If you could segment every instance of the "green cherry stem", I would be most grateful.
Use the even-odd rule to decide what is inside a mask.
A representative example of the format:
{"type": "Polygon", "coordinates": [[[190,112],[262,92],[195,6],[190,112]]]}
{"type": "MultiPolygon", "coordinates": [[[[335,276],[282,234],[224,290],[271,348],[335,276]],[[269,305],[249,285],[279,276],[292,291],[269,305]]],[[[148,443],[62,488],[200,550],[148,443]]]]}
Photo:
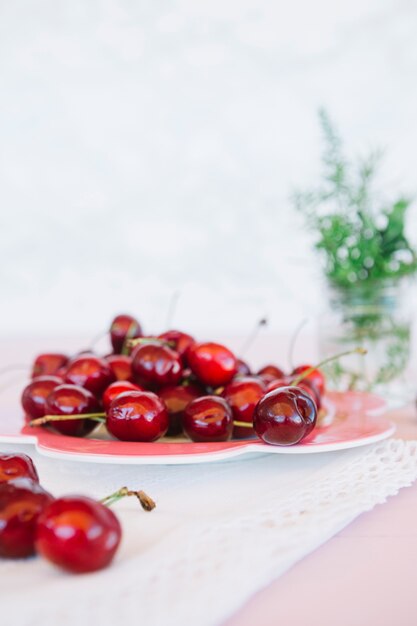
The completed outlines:
{"type": "Polygon", "coordinates": [[[75,420],[90,419],[104,424],[106,415],[105,413],[90,413],[88,414],[62,415],[46,415],[40,418],[34,419],[29,422],[29,426],[37,426],[45,424],[51,422],[60,421],[75,420]]]}
{"type": "Polygon", "coordinates": [[[367,350],[362,347],[357,347],[355,349],[339,353],[330,357],[326,358],[316,365],[309,368],[303,372],[293,380],[290,386],[295,386],[312,373],[330,362],[346,356],[354,354],[365,355],[367,354],[367,350]]]}
{"type": "Polygon", "coordinates": [[[233,423],[234,426],[238,427],[253,428],[253,422],[245,422],[234,420],[233,423]]]}
{"type": "Polygon", "coordinates": [[[122,487],[122,488],[100,500],[100,504],[101,503],[107,506],[111,506],[118,501],[125,497],[131,496],[135,496],[139,501],[142,507],[146,511],[152,511],[156,507],[156,503],[142,490],[136,491],[130,490],[126,487],[122,487]]]}

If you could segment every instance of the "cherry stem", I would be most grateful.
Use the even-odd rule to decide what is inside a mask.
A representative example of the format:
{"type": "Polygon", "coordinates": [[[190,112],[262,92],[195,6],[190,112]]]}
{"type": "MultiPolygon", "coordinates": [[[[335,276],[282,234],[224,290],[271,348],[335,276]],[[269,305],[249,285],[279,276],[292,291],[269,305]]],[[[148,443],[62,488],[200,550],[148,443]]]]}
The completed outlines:
{"type": "Polygon", "coordinates": [[[305,326],[311,319],[307,317],[302,320],[296,328],[291,338],[289,348],[288,361],[291,369],[294,369],[294,352],[296,343],[302,330],[305,326]]]}
{"type": "Polygon", "coordinates": [[[252,422],[248,422],[236,421],[234,419],[233,424],[234,426],[239,427],[253,428],[253,424],[252,422]]]}
{"type": "Polygon", "coordinates": [[[51,422],[60,421],[75,420],[90,419],[104,424],[106,415],[105,413],[90,413],[88,414],[62,415],[47,415],[30,421],[28,426],[36,426],[45,424],[51,422]]]}
{"type": "Polygon", "coordinates": [[[267,318],[262,318],[258,320],[255,326],[250,334],[242,345],[239,353],[242,358],[253,343],[257,336],[262,326],[267,326],[268,322],[267,318]]]}
{"type": "Polygon", "coordinates": [[[175,290],[171,297],[169,304],[167,315],[166,323],[166,327],[169,329],[172,324],[174,316],[177,306],[179,298],[181,294],[181,289],[176,289],[178,290],[175,290]]]}
{"type": "Polygon", "coordinates": [[[142,507],[146,511],[152,511],[156,507],[156,503],[142,490],[136,491],[130,490],[126,487],[122,487],[117,491],[110,495],[100,500],[100,504],[101,503],[107,506],[111,506],[111,505],[125,497],[134,496],[138,499],[142,507]]]}
{"type": "Polygon", "coordinates": [[[126,334],[123,344],[121,352],[122,355],[128,355],[129,353],[129,349],[131,346],[132,336],[135,332],[136,324],[135,322],[131,322],[131,323],[126,334]]]}
{"type": "Polygon", "coordinates": [[[356,354],[363,355],[367,355],[367,350],[362,347],[357,347],[355,349],[339,353],[330,357],[326,358],[316,365],[311,367],[299,374],[292,382],[290,386],[295,386],[312,373],[317,370],[318,370],[330,362],[341,358],[345,356],[356,354]]]}

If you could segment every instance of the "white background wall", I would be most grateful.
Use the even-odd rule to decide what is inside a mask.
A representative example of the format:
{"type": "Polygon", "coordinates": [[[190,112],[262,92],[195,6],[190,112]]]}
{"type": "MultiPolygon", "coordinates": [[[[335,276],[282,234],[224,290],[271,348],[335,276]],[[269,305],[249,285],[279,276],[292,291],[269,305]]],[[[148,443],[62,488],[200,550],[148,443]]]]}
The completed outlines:
{"type": "MultiPolygon", "coordinates": [[[[320,269],[302,225],[287,198],[294,186],[311,185],[317,176],[320,147],[316,110],[324,104],[336,121],[351,153],[358,154],[378,145],[388,148],[381,180],[388,194],[399,187],[413,193],[417,188],[417,2],[413,0],[351,0],[347,2],[299,0],[153,0],[0,0],[0,328],[2,334],[93,333],[106,326],[112,315],[120,311],[136,312],[150,332],[164,325],[170,297],[177,288],[182,292],[173,324],[194,331],[241,332],[266,313],[274,330],[290,332],[302,318],[321,309],[320,269]]],[[[409,228],[417,239],[417,213],[411,214],[409,228]]]]}

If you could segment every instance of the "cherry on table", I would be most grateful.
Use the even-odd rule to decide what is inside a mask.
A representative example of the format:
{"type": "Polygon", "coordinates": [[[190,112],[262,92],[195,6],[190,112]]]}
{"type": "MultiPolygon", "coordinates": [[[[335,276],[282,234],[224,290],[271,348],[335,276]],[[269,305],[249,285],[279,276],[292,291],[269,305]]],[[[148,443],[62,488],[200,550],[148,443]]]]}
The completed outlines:
{"type": "Polygon", "coordinates": [[[215,388],[229,383],[237,372],[237,360],[233,353],[223,345],[211,342],[196,344],[190,347],[187,354],[188,364],[195,376],[204,384],[215,388]]]}
{"type": "Polygon", "coordinates": [[[117,354],[113,354],[105,357],[105,359],[110,367],[116,380],[119,381],[128,381],[133,382],[132,373],[132,360],[130,356],[126,355],[117,354]]]}
{"type": "Polygon", "coordinates": [[[218,396],[203,396],[192,401],[184,410],[183,425],[183,429],[185,433],[192,441],[199,442],[228,441],[231,438],[233,430],[233,419],[232,410],[224,399],[218,396]]]}
{"type": "Polygon", "coordinates": [[[25,477],[21,477],[0,484],[0,557],[13,558],[23,558],[33,555],[35,551],[34,547],[36,526],[39,516],[47,505],[53,501],[53,497],[39,485],[38,481],[25,477]]]}
{"type": "MultiPolygon", "coordinates": [[[[232,410],[234,420],[248,423],[252,425],[254,409],[258,402],[265,394],[265,385],[262,380],[254,377],[243,377],[234,379],[223,391],[222,395],[232,410]]],[[[255,435],[255,431],[251,428],[240,426],[235,426],[233,432],[233,436],[237,438],[244,438],[255,435]]]]}
{"type": "Polygon", "coordinates": [[[130,391],[144,391],[144,389],[137,385],[129,381],[117,381],[110,384],[105,391],[102,398],[103,407],[106,412],[109,408],[112,401],[118,396],[122,393],[130,391]]]}
{"type": "Polygon", "coordinates": [[[70,358],[67,355],[59,353],[45,353],[37,356],[33,364],[32,369],[32,378],[39,377],[37,376],[53,375],[66,366],[70,358]]]}
{"type": "Polygon", "coordinates": [[[170,330],[158,335],[158,339],[161,339],[169,343],[172,348],[178,353],[184,365],[188,364],[187,363],[187,353],[189,348],[196,343],[194,338],[188,334],[177,330],[170,330]]]}
{"type": "Polygon", "coordinates": [[[0,484],[21,477],[26,477],[31,479],[36,482],[39,482],[38,474],[32,459],[27,455],[23,453],[2,453],[0,456],[0,484]]]}
{"type": "Polygon", "coordinates": [[[81,496],[69,496],[56,499],[45,508],[38,519],[36,533],[36,549],[39,554],[54,564],[68,571],[75,573],[83,573],[96,571],[102,569],[110,564],[120,543],[122,533],[120,523],[112,511],[106,506],[90,498],[81,496]]]}
{"type": "Polygon", "coordinates": [[[181,378],[183,368],[181,360],[177,352],[166,346],[157,340],[151,341],[136,346],[132,354],[132,367],[134,379],[139,385],[150,386],[154,388],[177,384],[181,378]]]}
{"type": "Polygon", "coordinates": [[[113,400],[107,412],[106,422],[107,430],[115,437],[123,441],[151,442],[156,440],[163,436],[167,431],[169,424],[168,411],[163,401],[155,394],[151,392],[132,391],[122,393],[113,400]]]}
{"type": "Polygon", "coordinates": [[[131,316],[126,314],[120,314],[113,319],[110,328],[110,338],[113,349],[116,354],[121,353],[127,338],[133,339],[143,336],[142,328],[138,320],[131,316]]]}
{"type": "Polygon", "coordinates": [[[83,436],[89,433],[97,426],[97,422],[89,419],[75,419],[71,420],[71,415],[88,414],[98,412],[100,408],[96,397],[86,389],[77,385],[63,384],[55,388],[48,397],[46,403],[46,414],[51,415],[66,415],[70,419],[60,421],[50,422],[49,426],[62,434],[72,436],[83,436]]]}
{"type": "Polygon", "coordinates": [[[42,417],[46,414],[46,399],[55,388],[63,383],[63,379],[57,376],[46,375],[34,378],[24,389],[21,398],[21,403],[25,413],[30,419],[34,419],[42,417]]]}
{"type": "Polygon", "coordinates": [[[166,435],[172,436],[180,434],[182,431],[182,423],[185,409],[191,401],[201,396],[204,392],[198,386],[191,384],[186,385],[180,385],[164,387],[159,393],[159,397],[163,400],[167,408],[169,416],[169,427],[166,435]]]}
{"type": "Polygon", "coordinates": [[[312,396],[296,386],[279,387],[265,395],[259,402],[255,409],[253,422],[256,433],[262,440],[269,444],[286,446],[298,443],[310,433],[316,424],[317,416],[317,409],[312,396]]]}
{"type": "Polygon", "coordinates": [[[95,356],[79,356],[70,362],[67,368],[65,376],[65,382],[83,387],[99,398],[104,391],[115,379],[114,375],[109,365],[106,360],[95,356]]]}

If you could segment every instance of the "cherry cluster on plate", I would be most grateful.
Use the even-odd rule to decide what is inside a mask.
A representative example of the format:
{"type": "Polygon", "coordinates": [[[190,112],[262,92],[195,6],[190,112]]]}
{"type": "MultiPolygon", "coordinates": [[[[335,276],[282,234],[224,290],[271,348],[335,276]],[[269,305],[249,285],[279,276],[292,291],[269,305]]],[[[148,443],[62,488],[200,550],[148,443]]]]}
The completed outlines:
{"type": "Polygon", "coordinates": [[[156,504],[143,492],[132,492],[124,488],[101,501],[83,496],[70,496],[55,498],[40,485],[37,471],[30,457],[24,454],[0,454],[0,558],[23,558],[38,554],[54,564],[70,572],[83,573],[99,570],[110,564],[119,546],[122,534],[120,522],[108,506],[125,495],[136,495],[145,510],[152,510],[156,504]]]}
{"type": "Polygon", "coordinates": [[[171,330],[155,336],[145,336],[139,322],[131,315],[118,315],[111,323],[109,334],[113,350],[111,354],[101,357],[88,351],[69,357],[63,354],[40,354],[33,364],[32,380],[22,393],[22,406],[31,425],[45,424],[64,435],[84,436],[96,428],[98,422],[104,422],[110,435],[124,441],[153,442],[165,435],[174,436],[183,433],[195,442],[227,441],[232,438],[258,437],[267,443],[277,445],[293,445],[305,438],[315,426],[325,383],[322,372],[307,365],[299,366],[288,376],[276,365],[267,365],[254,374],[246,363],[237,357],[225,346],[211,342],[200,343],[187,333],[171,330]]]}

